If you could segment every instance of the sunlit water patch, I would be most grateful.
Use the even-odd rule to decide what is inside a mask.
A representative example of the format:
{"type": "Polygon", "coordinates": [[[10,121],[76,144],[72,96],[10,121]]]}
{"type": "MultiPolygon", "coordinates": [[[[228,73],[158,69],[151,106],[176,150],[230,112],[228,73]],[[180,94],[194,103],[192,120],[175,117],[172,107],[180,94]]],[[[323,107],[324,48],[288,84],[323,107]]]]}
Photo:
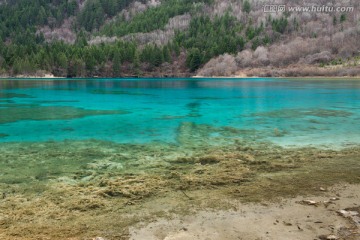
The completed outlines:
{"type": "Polygon", "coordinates": [[[199,142],[213,144],[236,140],[267,141],[282,145],[312,145],[341,146],[360,143],[360,128],[358,124],[360,117],[360,80],[297,80],[275,79],[122,79],[59,79],[57,80],[0,80],[0,142],[31,142],[96,139],[121,143],[146,143],[159,142],[182,145],[195,144],[199,142]]]}

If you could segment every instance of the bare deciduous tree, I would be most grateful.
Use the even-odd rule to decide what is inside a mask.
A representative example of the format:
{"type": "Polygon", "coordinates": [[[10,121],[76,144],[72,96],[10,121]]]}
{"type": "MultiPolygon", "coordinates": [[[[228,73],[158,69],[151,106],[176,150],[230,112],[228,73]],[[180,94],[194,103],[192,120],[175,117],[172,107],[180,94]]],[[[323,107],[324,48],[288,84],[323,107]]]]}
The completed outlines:
{"type": "Polygon", "coordinates": [[[254,56],[254,60],[253,65],[258,65],[262,66],[264,65],[268,65],[270,61],[269,60],[269,54],[268,49],[262,46],[259,46],[255,51],[253,55],[254,56]]]}
{"type": "Polygon", "coordinates": [[[251,65],[253,60],[253,52],[250,50],[245,50],[238,53],[235,59],[239,67],[247,67],[251,65]]]}
{"type": "Polygon", "coordinates": [[[203,68],[198,71],[197,75],[202,76],[230,76],[234,74],[237,69],[237,65],[234,56],[228,54],[224,54],[216,58],[211,59],[203,68]]]}

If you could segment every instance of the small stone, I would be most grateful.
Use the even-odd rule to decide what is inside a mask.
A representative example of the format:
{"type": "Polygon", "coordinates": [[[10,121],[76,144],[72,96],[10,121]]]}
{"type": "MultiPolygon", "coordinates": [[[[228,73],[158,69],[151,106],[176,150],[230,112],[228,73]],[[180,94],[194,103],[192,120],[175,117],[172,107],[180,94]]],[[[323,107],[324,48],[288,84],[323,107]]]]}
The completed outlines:
{"type": "Polygon", "coordinates": [[[325,188],[321,187],[320,188],[319,187],[320,191],[326,191],[325,188]]]}
{"type": "Polygon", "coordinates": [[[323,201],[323,203],[326,208],[331,204],[336,204],[332,201],[323,201]]]}
{"type": "Polygon", "coordinates": [[[310,205],[315,205],[318,203],[316,201],[310,200],[303,200],[303,203],[310,205]]]}
{"type": "Polygon", "coordinates": [[[328,235],[326,239],[329,240],[336,240],[339,238],[337,236],[333,235],[328,235]]]}
{"type": "Polygon", "coordinates": [[[292,226],[292,224],[288,222],[283,221],[284,225],[287,226],[292,226]]]}
{"type": "Polygon", "coordinates": [[[344,217],[351,217],[359,215],[360,214],[356,211],[351,211],[341,210],[337,212],[339,213],[339,214],[344,217]]]}

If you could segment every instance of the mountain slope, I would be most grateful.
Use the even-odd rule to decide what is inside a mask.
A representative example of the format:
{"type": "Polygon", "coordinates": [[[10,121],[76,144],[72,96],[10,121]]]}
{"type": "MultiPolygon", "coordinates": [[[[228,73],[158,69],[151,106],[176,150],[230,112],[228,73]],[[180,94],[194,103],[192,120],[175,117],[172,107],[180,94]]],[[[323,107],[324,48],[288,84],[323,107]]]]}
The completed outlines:
{"type": "MultiPolygon", "coordinates": [[[[0,1],[0,74],[13,76],[21,74],[32,75],[51,73],[57,76],[79,77],[94,76],[112,77],[133,76],[186,76],[197,75],[210,76],[253,75],[271,76],[322,75],[359,75],[359,48],[360,23],[358,15],[359,3],[355,0],[328,1],[314,0],[305,6],[353,6],[353,11],[324,12],[308,11],[290,12],[288,7],[303,7],[294,0],[286,0],[287,12],[265,13],[263,5],[269,2],[265,0],[199,0],[195,1],[185,0],[144,0],[140,1],[128,0],[70,0],[66,1],[54,0],[50,1],[40,0],[31,1],[19,0],[0,1]]],[[[274,3],[285,3],[278,0],[274,3]]]]}

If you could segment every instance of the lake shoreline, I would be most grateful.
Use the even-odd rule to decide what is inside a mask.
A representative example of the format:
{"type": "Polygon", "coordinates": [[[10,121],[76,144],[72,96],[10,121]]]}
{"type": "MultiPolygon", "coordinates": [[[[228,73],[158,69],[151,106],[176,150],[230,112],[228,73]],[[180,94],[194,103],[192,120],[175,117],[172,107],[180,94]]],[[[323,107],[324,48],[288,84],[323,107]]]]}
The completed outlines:
{"type": "MultiPolygon", "coordinates": [[[[226,76],[249,77],[258,77],[281,78],[314,78],[321,77],[325,78],[342,77],[355,77],[359,78],[360,74],[360,66],[339,65],[331,66],[333,65],[324,66],[301,64],[292,64],[287,66],[282,67],[270,66],[260,66],[248,67],[237,70],[226,72],[226,76]]],[[[213,76],[218,73],[214,70],[213,72],[210,67],[210,69],[198,72],[197,71],[197,75],[202,76],[213,76]]]]}
{"type": "Polygon", "coordinates": [[[360,235],[360,229],[357,215],[351,216],[346,215],[348,211],[353,211],[355,214],[360,212],[360,207],[356,203],[360,202],[360,184],[338,184],[327,189],[321,188],[318,194],[306,196],[298,196],[294,198],[285,198],[274,202],[250,203],[243,203],[236,201],[229,201],[228,209],[220,210],[200,210],[188,215],[175,214],[167,219],[162,217],[150,223],[144,222],[130,228],[129,239],[136,240],[149,239],[153,240],[164,239],[174,240],[195,239],[227,240],[238,239],[267,239],[271,240],[286,239],[337,239],[356,240],[360,235]]]}
{"type": "MultiPolygon", "coordinates": [[[[245,68],[227,75],[211,75],[207,76],[196,73],[181,73],[177,75],[161,74],[161,72],[156,74],[151,73],[147,74],[147,73],[137,76],[129,74],[119,77],[119,79],[140,78],[138,79],[147,78],[167,78],[171,79],[178,78],[220,78],[265,78],[308,79],[317,79],[321,78],[328,79],[360,79],[360,66],[329,66],[321,67],[314,65],[293,64],[285,67],[261,67],[245,68]]],[[[53,79],[51,78],[60,79],[72,79],[61,76],[57,76],[51,73],[41,71],[37,74],[23,75],[17,75],[13,76],[9,75],[0,75],[0,79],[27,79],[25,78],[34,79],[53,79]]],[[[105,78],[114,79],[114,77],[103,76],[101,74],[91,77],[74,77],[74,79],[84,78],[85,79],[101,79],[105,78]]]]}
{"type": "Polygon", "coordinates": [[[93,239],[98,236],[108,240],[123,239],[145,239],[137,234],[144,232],[157,235],[153,239],[187,239],[195,233],[205,238],[207,234],[217,232],[220,239],[236,239],[235,236],[242,236],[242,232],[249,234],[247,239],[253,239],[266,232],[275,239],[285,230],[291,230],[294,237],[305,233],[314,238],[321,234],[332,234],[330,227],[311,229],[307,229],[308,222],[304,220],[304,211],[318,211],[306,220],[319,221],[326,225],[334,219],[339,219],[339,224],[334,229],[346,228],[357,231],[350,222],[336,216],[335,209],[360,207],[349,203],[353,200],[357,204],[358,194],[351,198],[349,194],[359,187],[360,151],[359,146],[340,150],[309,148],[282,148],[272,144],[237,141],[232,144],[213,146],[203,143],[181,146],[154,144],[139,145],[131,144],[119,144],[97,141],[66,141],[62,142],[28,143],[0,143],[2,168],[5,175],[0,176],[0,187],[3,197],[0,201],[0,237],[5,240],[17,238],[30,240],[42,238],[61,239],[93,239]],[[231,224],[243,223],[247,226],[255,225],[260,217],[264,223],[260,231],[247,232],[240,226],[236,232],[231,224]],[[319,204],[318,208],[310,204],[301,205],[296,201],[311,200],[319,204]],[[340,198],[326,208],[323,203],[334,197],[340,198]],[[219,218],[228,223],[214,228],[212,224],[220,224],[219,218]],[[178,219],[184,219],[181,224],[176,224],[178,219]],[[234,220],[233,216],[239,216],[238,220],[234,220]],[[225,230],[229,235],[221,235],[225,230]],[[273,229],[276,223],[277,232],[273,229]],[[343,188],[351,191],[343,192],[343,188]]]}
{"type": "Polygon", "coordinates": [[[184,78],[193,79],[260,79],[258,78],[265,79],[276,79],[297,80],[303,79],[306,80],[360,80],[360,76],[318,76],[288,77],[284,76],[276,77],[267,77],[251,76],[243,75],[221,76],[200,76],[196,75],[188,77],[148,77],[144,76],[140,77],[121,77],[117,78],[109,77],[110,78],[104,77],[80,77],[72,78],[60,77],[52,75],[47,75],[45,76],[17,76],[15,77],[11,76],[5,77],[7,76],[0,76],[0,80],[24,80],[29,79],[33,80],[40,79],[58,80],[85,79],[99,79],[97,80],[106,79],[132,79],[136,80],[149,79],[186,79],[184,78]]]}

